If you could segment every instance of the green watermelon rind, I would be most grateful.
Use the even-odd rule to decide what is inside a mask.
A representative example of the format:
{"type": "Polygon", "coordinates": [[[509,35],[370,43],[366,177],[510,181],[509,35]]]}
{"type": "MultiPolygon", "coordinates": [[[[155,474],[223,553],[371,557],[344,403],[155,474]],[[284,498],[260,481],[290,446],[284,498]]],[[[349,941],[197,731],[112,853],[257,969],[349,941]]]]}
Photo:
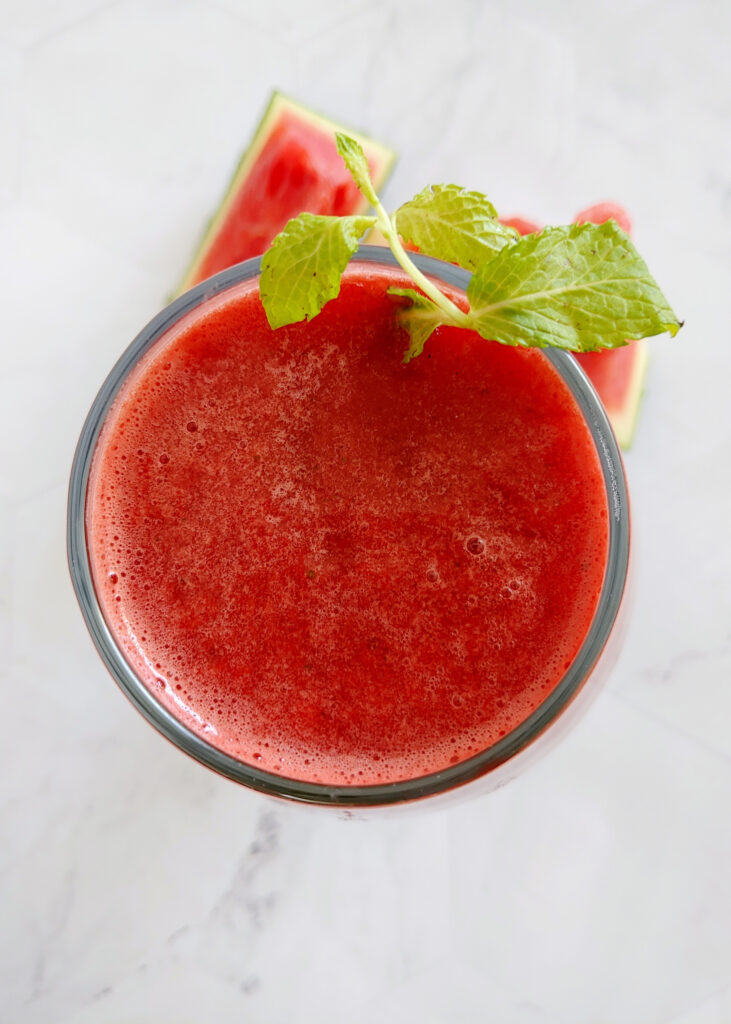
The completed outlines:
{"type": "MultiPolygon", "coordinates": [[[[374,167],[372,176],[375,186],[378,190],[393,169],[397,154],[387,146],[368,136],[352,130],[325,116],[317,113],[279,91],[274,91],[270,98],[250,144],[242,155],[235,169],[221,203],[209,221],[178,289],[176,295],[181,294],[191,287],[200,266],[225,221],[235,196],[267,142],[272,128],[283,114],[289,112],[321,131],[333,134],[337,131],[345,132],[360,143],[374,167]]],[[[369,206],[364,197],[353,213],[363,213],[369,206]]]]}
{"type": "Polygon", "coordinates": [[[624,399],[621,406],[612,405],[605,407],[620,447],[624,450],[629,450],[633,441],[646,380],[646,376],[649,359],[648,348],[643,338],[634,343],[635,351],[631,375],[625,393],[624,399]]]}

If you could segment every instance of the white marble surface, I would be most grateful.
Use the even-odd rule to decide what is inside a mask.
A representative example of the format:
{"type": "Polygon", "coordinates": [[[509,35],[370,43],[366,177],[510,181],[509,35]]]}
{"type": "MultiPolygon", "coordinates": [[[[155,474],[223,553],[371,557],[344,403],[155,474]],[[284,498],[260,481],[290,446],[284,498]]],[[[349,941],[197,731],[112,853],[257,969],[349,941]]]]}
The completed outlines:
{"type": "Polygon", "coordinates": [[[620,0],[545,2],[281,0],[4,0],[0,6],[0,240],[3,321],[0,380],[0,621],[3,733],[0,749],[0,1019],[7,1023],[154,1024],[207,1021],[432,1024],[728,1024],[731,1018],[731,579],[730,501],[731,91],[728,60],[731,8],[721,0],[620,0]],[[633,493],[638,574],[633,619],[619,665],[586,718],[552,754],[503,790],[452,808],[359,823],[273,803],[213,776],[164,743],[116,690],[93,650],[71,592],[64,555],[65,490],[75,440],[95,391],[118,354],[175,284],[273,85],[396,145],[402,158],[386,194],[396,204],[428,181],[453,180],[487,191],[502,210],[561,222],[592,200],[617,197],[634,213],[637,241],[687,326],[676,340],[657,339],[636,445],[626,461],[633,493]]]}

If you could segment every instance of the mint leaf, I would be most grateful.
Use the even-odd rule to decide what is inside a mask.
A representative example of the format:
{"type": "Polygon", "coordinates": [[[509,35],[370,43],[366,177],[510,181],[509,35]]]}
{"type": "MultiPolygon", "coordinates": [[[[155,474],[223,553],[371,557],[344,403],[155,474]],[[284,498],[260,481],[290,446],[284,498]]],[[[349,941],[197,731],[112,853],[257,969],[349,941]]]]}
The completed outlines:
{"type": "Polygon", "coordinates": [[[376,207],[380,204],[371,179],[369,166],[363,150],[358,142],[345,134],[337,132],[336,137],[337,150],[359,189],[372,206],[376,207]]]}
{"type": "Polygon", "coordinates": [[[405,297],[411,300],[411,306],[399,308],[398,315],[399,322],[411,337],[409,346],[404,354],[403,361],[407,363],[422,353],[426,342],[436,328],[445,322],[444,313],[427,297],[413,289],[408,288],[390,287],[387,292],[391,295],[405,297]]]}
{"type": "Polygon", "coordinates": [[[398,263],[420,290],[393,287],[389,292],[408,299],[411,306],[399,308],[398,317],[411,338],[405,362],[420,354],[435,328],[441,324],[473,329],[484,338],[510,345],[540,347],[549,345],[579,352],[618,347],[630,340],[669,331],[674,336],[681,325],[628,236],[613,222],[552,228],[519,239],[515,230],[498,222],[495,210],[484,195],[452,185],[429,186],[390,217],[378,199],[361,145],[346,135],[337,132],[336,145],[358,187],[375,208],[376,216],[329,217],[304,214],[290,222],[263,258],[259,292],[272,329],[315,316],[328,301],[339,294],[341,276],[365,229],[378,224],[398,263]],[[475,271],[466,291],[471,310],[465,312],[416,265],[399,238],[399,232],[425,253],[475,271]]]}
{"type": "Polygon", "coordinates": [[[260,295],[270,327],[276,328],[316,316],[327,302],[339,294],[342,273],[365,231],[375,223],[375,217],[359,216],[337,217],[304,213],[291,220],[276,238],[263,258],[260,280],[260,295]]]}
{"type": "Polygon", "coordinates": [[[539,235],[529,235],[494,256],[474,274],[466,292],[470,304],[469,325],[483,337],[511,345],[544,347],[548,345],[579,352],[618,347],[630,339],[652,336],[668,330],[674,336],[681,325],[631,241],[612,220],[600,225],[586,224],[544,229],[539,235]]]}
{"type": "Polygon", "coordinates": [[[482,193],[466,190],[454,184],[427,186],[410,201],[400,207],[394,216],[395,226],[404,239],[416,245],[422,253],[455,263],[467,270],[474,271],[494,254],[519,238],[517,231],[500,223],[495,208],[482,193]]]}

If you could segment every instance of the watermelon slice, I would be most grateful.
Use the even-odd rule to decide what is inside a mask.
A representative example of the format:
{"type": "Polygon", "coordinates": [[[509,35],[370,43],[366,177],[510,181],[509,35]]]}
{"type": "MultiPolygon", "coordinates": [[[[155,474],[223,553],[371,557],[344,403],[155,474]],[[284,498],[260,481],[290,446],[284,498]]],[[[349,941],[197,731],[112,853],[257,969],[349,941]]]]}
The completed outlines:
{"type": "Polygon", "coordinates": [[[580,211],[574,218],[574,223],[586,223],[601,224],[613,218],[620,228],[628,234],[632,232],[632,224],[628,213],[625,208],[615,202],[600,202],[580,211]]]}
{"type": "Polygon", "coordinates": [[[395,153],[383,145],[314,113],[281,93],[273,93],[252,142],[240,161],[221,205],[210,223],[178,291],[182,292],[215,273],[250,257],[262,254],[289,219],[303,212],[332,215],[362,213],[368,203],[357,189],[335,147],[334,132],[341,129],[359,141],[367,157],[376,189],[386,180],[395,160],[395,153]]]}
{"type": "Polygon", "coordinates": [[[500,222],[506,226],[515,228],[521,235],[531,234],[541,230],[540,224],[522,217],[499,217],[500,222]]]}
{"type": "Polygon", "coordinates": [[[630,342],[625,346],[616,349],[578,354],[575,357],[593,384],[605,408],[620,446],[625,449],[629,449],[634,434],[648,361],[648,352],[644,340],[630,342]]]}

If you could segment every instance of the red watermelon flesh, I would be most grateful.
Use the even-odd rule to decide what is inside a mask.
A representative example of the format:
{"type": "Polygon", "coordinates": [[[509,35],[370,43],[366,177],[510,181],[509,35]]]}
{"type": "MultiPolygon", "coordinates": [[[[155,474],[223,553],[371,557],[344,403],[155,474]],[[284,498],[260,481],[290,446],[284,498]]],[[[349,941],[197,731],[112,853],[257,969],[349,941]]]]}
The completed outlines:
{"type": "Polygon", "coordinates": [[[506,226],[515,228],[521,235],[531,234],[541,230],[540,226],[537,222],[521,217],[510,217],[506,218],[500,217],[500,222],[506,226]]]}
{"type": "Polygon", "coordinates": [[[615,220],[619,227],[628,234],[632,233],[632,224],[628,212],[619,204],[613,202],[605,201],[593,205],[579,212],[574,219],[574,223],[588,223],[601,224],[611,219],[615,220]]]}
{"type": "Polygon", "coordinates": [[[341,216],[361,206],[361,196],[335,148],[333,139],[304,130],[295,117],[286,114],[271,134],[250,175],[237,194],[229,210],[226,221],[198,269],[197,280],[201,280],[235,263],[263,253],[290,218],[304,212],[341,216]]]}
{"type": "MultiPolygon", "coordinates": [[[[212,222],[179,290],[183,290],[236,263],[264,252],[290,219],[303,212],[341,216],[365,211],[368,204],[357,188],[336,148],[334,135],[341,125],[315,114],[286,96],[275,93],[248,149],[237,168],[227,193],[212,222]]],[[[373,140],[344,128],[362,144],[376,188],[382,184],[393,164],[395,153],[373,140]]]]}
{"type": "Polygon", "coordinates": [[[577,354],[576,358],[593,383],[607,409],[618,409],[622,404],[632,372],[632,367],[635,360],[634,348],[637,342],[631,342],[618,349],[577,354]],[[607,359],[608,354],[611,358],[607,359]]]}

